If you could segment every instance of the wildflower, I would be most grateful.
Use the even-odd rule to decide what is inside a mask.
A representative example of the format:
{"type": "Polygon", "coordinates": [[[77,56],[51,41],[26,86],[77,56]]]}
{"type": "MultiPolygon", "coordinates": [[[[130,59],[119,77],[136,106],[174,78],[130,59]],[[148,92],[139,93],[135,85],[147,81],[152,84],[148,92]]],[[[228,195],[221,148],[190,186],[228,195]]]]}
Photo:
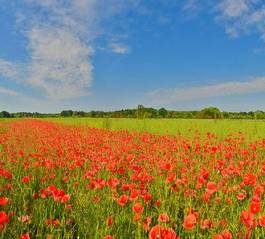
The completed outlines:
{"type": "Polygon", "coordinates": [[[157,225],[153,227],[152,227],[149,233],[149,239],[158,239],[156,238],[163,239],[179,239],[178,235],[177,237],[175,231],[171,228],[165,228],[158,225],[157,225]]]}
{"type": "Polygon", "coordinates": [[[122,207],[124,207],[127,202],[129,197],[126,195],[124,194],[121,196],[120,197],[118,200],[118,204],[122,207]]]}
{"type": "Polygon", "coordinates": [[[28,233],[22,235],[21,234],[20,239],[30,239],[30,237],[28,233]]]}
{"type": "Polygon", "coordinates": [[[158,220],[160,222],[161,222],[165,223],[169,221],[169,217],[167,213],[163,213],[159,215],[158,220]]]}
{"type": "Polygon", "coordinates": [[[190,214],[188,215],[184,218],[183,228],[184,227],[186,229],[190,230],[194,229],[194,228],[196,224],[196,220],[197,222],[196,216],[194,214],[190,214]]]}
{"type": "Polygon", "coordinates": [[[7,205],[8,201],[9,201],[7,197],[1,197],[0,200],[0,206],[4,206],[7,205]]]}
{"type": "Polygon", "coordinates": [[[0,212],[0,223],[1,225],[6,224],[9,222],[9,218],[7,214],[5,212],[1,211],[0,212]]]}
{"type": "Polygon", "coordinates": [[[133,206],[133,212],[139,214],[143,212],[144,210],[144,209],[141,203],[135,203],[133,206]]]}
{"type": "Polygon", "coordinates": [[[29,183],[30,179],[30,177],[28,176],[24,176],[26,177],[23,177],[21,181],[23,182],[21,183],[26,183],[24,184],[29,183]]]}
{"type": "Polygon", "coordinates": [[[265,227],[265,216],[261,216],[259,219],[259,224],[261,227],[265,227]]]}

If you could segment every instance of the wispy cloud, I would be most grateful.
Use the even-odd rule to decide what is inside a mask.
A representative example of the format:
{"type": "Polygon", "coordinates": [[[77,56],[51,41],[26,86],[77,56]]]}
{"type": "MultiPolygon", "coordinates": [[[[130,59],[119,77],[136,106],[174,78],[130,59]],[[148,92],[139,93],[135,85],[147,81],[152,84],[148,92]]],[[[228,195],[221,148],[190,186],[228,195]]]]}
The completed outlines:
{"type": "Polygon", "coordinates": [[[25,81],[32,86],[41,89],[50,98],[59,98],[57,99],[70,98],[84,95],[89,92],[89,88],[92,81],[92,74],[93,66],[91,62],[91,57],[93,53],[93,48],[84,44],[80,39],[69,30],[65,29],[40,28],[36,27],[29,32],[29,36],[30,42],[29,47],[31,54],[31,62],[29,72],[29,78],[25,81]]]}
{"type": "Polygon", "coordinates": [[[219,9],[222,13],[223,17],[228,18],[233,18],[242,16],[244,13],[248,12],[250,7],[249,5],[250,1],[246,0],[223,0],[218,6],[219,9]]]}
{"type": "Polygon", "coordinates": [[[2,59],[0,59],[0,75],[4,76],[6,78],[10,79],[14,81],[20,81],[22,77],[23,78],[25,77],[26,73],[25,65],[23,64],[18,64],[2,59]]]}
{"type": "Polygon", "coordinates": [[[147,94],[148,98],[157,103],[163,104],[178,103],[176,102],[190,101],[205,98],[224,96],[238,95],[250,93],[265,92],[265,77],[259,78],[249,81],[241,81],[229,82],[212,85],[207,85],[195,87],[185,88],[165,89],[161,89],[150,92],[147,94]]]}
{"type": "Polygon", "coordinates": [[[15,96],[19,96],[20,94],[18,92],[8,89],[9,88],[0,87],[0,95],[4,94],[5,95],[15,96]]]}
{"type": "Polygon", "coordinates": [[[119,43],[114,43],[110,44],[111,51],[118,54],[127,54],[131,52],[131,49],[127,46],[123,44],[119,43]]]}
{"type": "Polygon", "coordinates": [[[195,12],[199,10],[201,7],[200,2],[197,0],[186,0],[184,4],[182,10],[186,12],[192,12],[196,11],[195,12]]]}
{"type": "Polygon", "coordinates": [[[225,26],[226,33],[233,37],[237,37],[241,34],[250,33],[254,33],[259,34],[261,39],[265,41],[263,37],[265,34],[265,5],[264,1],[258,0],[223,0],[214,8],[217,10],[218,14],[216,18],[225,26]]]}
{"type": "Polygon", "coordinates": [[[204,0],[187,0],[183,6],[183,10],[189,17],[194,16],[194,12],[205,12],[208,14],[212,15],[215,20],[220,24],[224,26],[226,32],[230,37],[234,38],[239,36],[242,34],[258,34],[263,41],[265,41],[265,2],[262,0],[222,0],[218,1],[204,0]]]}
{"type": "MultiPolygon", "coordinates": [[[[79,97],[90,93],[90,89],[93,79],[93,65],[92,58],[95,51],[94,42],[98,35],[102,33],[100,27],[100,22],[122,11],[128,7],[135,7],[139,2],[130,0],[125,2],[121,0],[110,0],[107,7],[101,1],[91,0],[78,0],[72,1],[68,0],[64,1],[58,0],[13,0],[20,7],[15,7],[15,9],[18,27],[24,35],[28,42],[29,61],[25,62],[10,62],[0,58],[0,74],[8,79],[15,80],[20,79],[20,82],[42,92],[44,96],[54,99],[63,99],[79,97]]],[[[125,45],[114,42],[111,46],[112,51],[119,54],[126,54],[130,52],[130,48],[125,45]]]]}

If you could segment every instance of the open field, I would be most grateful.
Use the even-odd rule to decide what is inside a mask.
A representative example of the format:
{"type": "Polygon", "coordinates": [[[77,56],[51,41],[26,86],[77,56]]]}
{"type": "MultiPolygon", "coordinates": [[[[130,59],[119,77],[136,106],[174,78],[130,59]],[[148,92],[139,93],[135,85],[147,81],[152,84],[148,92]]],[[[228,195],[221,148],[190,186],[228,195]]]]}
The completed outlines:
{"type": "Polygon", "coordinates": [[[209,132],[215,133],[220,139],[224,139],[228,134],[233,133],[242,132],[247,140],[254,140],[260,138],[260,139],[265,137],[265,121],[257,120],[223,120],[179,119],[127,119],[95,118],[55,118],[47,120],[61,123],[67,124],[65,125],[84,126],[116,130],[142,131],[146,131],[155,134],[166,135],[164,134],[176,135],[180,132],[182,134],[186,136],[192,136],[199,133],[202,135],[206,135],[208,131],[209,132]]]}
{"type": "MultiPolygon", "coordinates": [[[[264,188],[265,184],[265,140],[249,142],[250,136],[235,131],[233,135],[224,139],[211,133],[205,135],[194,132],[188,136],[174,135],[162,136],[138,132],[117,131],[59,124],[40,120],[17,120],[0,122],[0,230],[0,238],[43,238],[47,239],[72,238],[122,239],[126,238],[145,239],[214,238],[212,239],[251,238],[260,239],[265,238],[264,188]]],[[[256,132],[261,137],[261,130],[264,129],[263,122],[233,121],[228,130],[236,129],[236,124],[250,127],[245,132],[256,132]]],[[[229,125],[227,121],[193,121],[194,125],[201,125],[203,132],[213,129],[221,133],[221,128],[229,125]]],[[[173,121],[152,121],[149,129],[156,129],[158,122],[169,122],[153,132],[162,133],[173,121]]],[[[136,120],[112,121],[113,125],[117,122],[136,127],[136,120]]],[[[176,121],[182,123],[182,129],[191,121],[176,121]]],[[[92,121],[81,119],[78,123],[87,124],[92,121]]],[[[78,121],[61,120],[69,124],[78,121]]]]}

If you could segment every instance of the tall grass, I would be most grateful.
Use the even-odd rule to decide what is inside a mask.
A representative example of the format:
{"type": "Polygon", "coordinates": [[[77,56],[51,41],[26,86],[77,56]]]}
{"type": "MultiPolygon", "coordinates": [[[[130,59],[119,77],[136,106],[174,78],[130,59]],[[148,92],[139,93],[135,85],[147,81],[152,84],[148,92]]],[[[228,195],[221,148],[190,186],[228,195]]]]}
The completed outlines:
{"type": "Polygon", "coordinates": [[[102,118],[53,118],[47,120],[51,121],[61,123],[68,125],[83,126],[87,126],[95,128],[102,128],[114,130],[142,131],[147,131],[151,133],[161,135],[165,134],[172,135],[176,135],[180,133],[183,135],[188,136],[193,132],[197,132],[205,136],[207,132],[211,132],[217,134],[221,139],[232,133],[242,132],[248,140],[253,140],[263,138],[265,138],[265,121],[257,120],[212,120],[190,119],[124,119],[102,118]]]}

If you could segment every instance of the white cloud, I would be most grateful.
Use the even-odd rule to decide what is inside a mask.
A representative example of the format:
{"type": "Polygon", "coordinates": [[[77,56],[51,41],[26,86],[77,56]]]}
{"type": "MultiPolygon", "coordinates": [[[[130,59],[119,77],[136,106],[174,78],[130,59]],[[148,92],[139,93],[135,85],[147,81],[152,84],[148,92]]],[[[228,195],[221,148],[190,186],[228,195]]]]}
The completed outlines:
{"type": "Polygon", "coordinates": [[[93,48],[90,47],[81,42],[79,38],[77,37],[70,31],[62,29],[54,29],[50,27],[48,28],[34,28],[29,33],[29,39],[30,41],[29,48],[31,52],[31,64],[29,72],[29,78],[26,82],[29,84],[42,90],[47,94],[49,98],[56,98],[61,99],[66,98],[70,98],[87,94],[92,81],[92,73],[93,67],[90,61],[91,56],[93,53],[93,48]]]}
{"type": "Polygon", "coordinates": [[[5,95],[15,96],[19,96],[20,94],[18,92],[2,87],[0,87],[0,95],[4,94],[5,95]]]}
{"type": "Polygon", "coordinates": [[[0,75],[5,76],[3,77],[16,81],[20,82],[18,81],[22,80],[20,79],[25,77],[26,71],[23,64],[16,64],[14,63],[0,58],[0,75]]]}
{"type": "Polygon", "coordinates": [[[111,45],[110,43],[111,51],[118,54],[127,54],[131,52],[129,51],[131,51],[129,47],[123,44],[119,43],[112,43],[111,45]]]}
{"type": "Polygon", "coordinates": [[[221,2],[218,7],[219,9],[222,13],[224,17],[229,18],[239,17],[240,16],[249,10],[248,0],[225,0],[221,2]]]}
{"type": "Polygon", "coordinates": [[[156,90],[148,93],[148,97],[154,101],[162,104],[166,104],[179,102],[195,100],[205,98],[224,96],[238,95],[250,93],[265,92],[265,77],[262,78],[259,78],[249,81],[242,82],[244,81],[222,83],[213,85],[209,85],[194,87],[186,88],[164,89],[156,90]]]}
{"type": "MultiPolygon", "coordinates": [[[[101,33],[100,22],[113,16],[128,8],[136,7],[139,1],[127,0],[129,1],[117,0],[109,0],[107,8],[103,1],[91,0],[41,0],[13,0],[18,6],[22,3],[23,7],[15,7],[18,27],[27,39],[28,43],[29,60],[26,62],[9,62],[0,58],[0,74],[8,79],[15,80],[19,79],[21,83],[30,86],[32,89],[41,90],[44,96],[55,99],[63,99],[80,97],[89,94],[92,81],[93,81],[93,68],[92,58],[94,51],[94,41],[101,33]]],[[[123,44],[113,43],[111,46],[112,51],[119,54],[124,54],[129,53],[130,49],[123,44]]]]}
{"type": "Polygon", "coordinates": [[[217,17],[218,21],[225,25],[225,29],[227,34],[233,37],[237,37],[241,34],[248,33],[254,33],[259,34],[262,40],[264,40],[262,36],[265,34],[265,5],[264,1],[258,0],[222,0],[216,8],[218,12],[218,16],[217,17]]]}
{"type": "Polygon", "coordinates": [[[183,11],[190,12],[190,11],[193,12],[198,10],[199,8],[200,10],[200,5],[198,0],[186,0],[184,5],[182,9],[183,11]]]}

